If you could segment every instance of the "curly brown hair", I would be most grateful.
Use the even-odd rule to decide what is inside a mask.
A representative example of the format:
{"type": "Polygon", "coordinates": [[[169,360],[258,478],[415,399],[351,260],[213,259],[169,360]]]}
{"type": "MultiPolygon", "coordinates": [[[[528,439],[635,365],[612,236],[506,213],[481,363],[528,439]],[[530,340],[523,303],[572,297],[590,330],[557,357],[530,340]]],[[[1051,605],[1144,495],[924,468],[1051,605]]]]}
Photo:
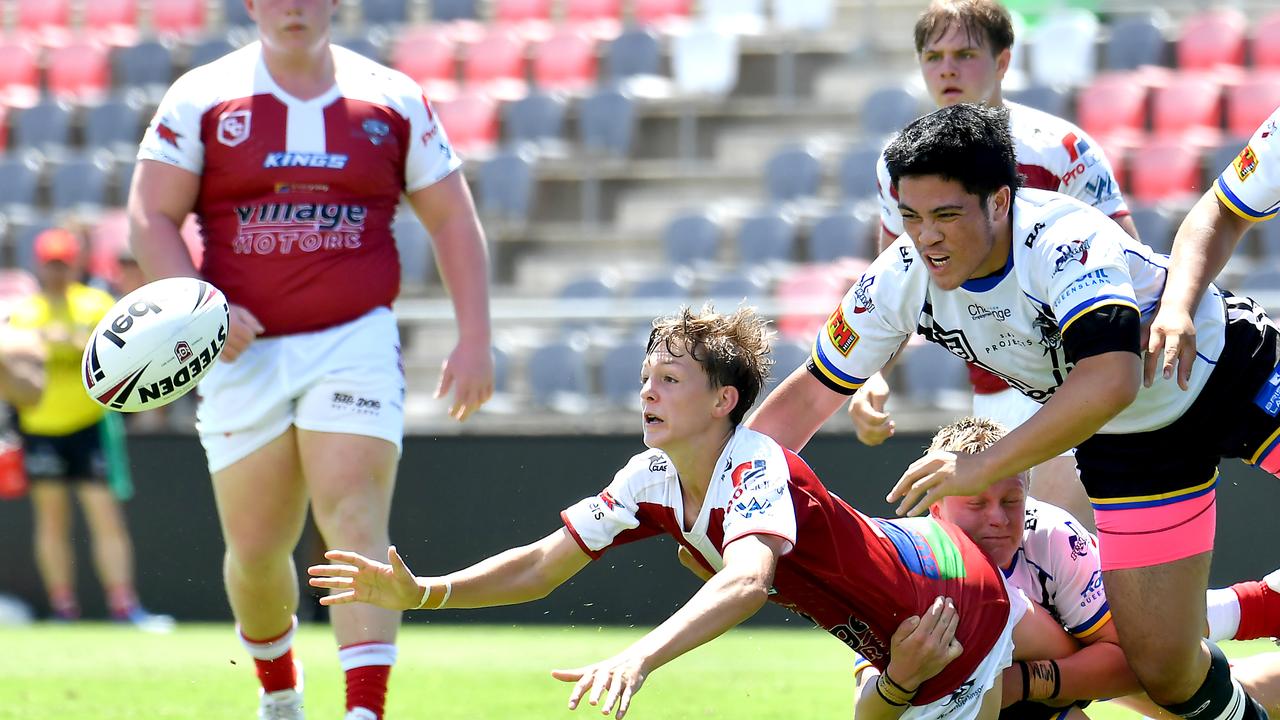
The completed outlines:
{"type": "Polygon", "coordinates": [[[704,370],[712,387],[736,387],[740,399],[728,418],[732,424],[738,426],[756,400],[769,374],[771,344],[774,332],[768,328],[768,322],[751,307],[740,307],[730,314],[717,313],[710,302],[696,313],[689,307],[682,307],[677,313],[654,319],[645,354],[652,354],[658,347],[676,357],[683,356],[687,349],[704,370]]]}
{"type": "Polygon", "coordinates": [[[923,52],[925,45],[942,37],[953,24],[960,24],[971,42],[979,41],[988,46],[993,57],[1012,47],[1015,37],[1011,15],[1007,9],[995,0],[934,0],[918,19],[914,28],[914,41],[917,54],[923,52]]]}

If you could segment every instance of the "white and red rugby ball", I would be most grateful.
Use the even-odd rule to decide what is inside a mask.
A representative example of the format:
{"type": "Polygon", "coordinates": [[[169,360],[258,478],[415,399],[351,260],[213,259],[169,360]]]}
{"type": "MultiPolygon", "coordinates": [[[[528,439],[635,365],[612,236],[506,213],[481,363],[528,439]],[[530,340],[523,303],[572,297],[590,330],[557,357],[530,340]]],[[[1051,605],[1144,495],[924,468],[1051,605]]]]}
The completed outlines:
{"type": "Polygon", "coordinates": [[[82,381],[90,397],[106,408],[122,412],[136,412],[164,406],[189,392],[216,362],[224,346],[229,326],[229,308],[223,293],[206,281],[187,277],[164,278],[147,284],[121,298],[95,328],[84,351],[82,362],[82,381]]]}

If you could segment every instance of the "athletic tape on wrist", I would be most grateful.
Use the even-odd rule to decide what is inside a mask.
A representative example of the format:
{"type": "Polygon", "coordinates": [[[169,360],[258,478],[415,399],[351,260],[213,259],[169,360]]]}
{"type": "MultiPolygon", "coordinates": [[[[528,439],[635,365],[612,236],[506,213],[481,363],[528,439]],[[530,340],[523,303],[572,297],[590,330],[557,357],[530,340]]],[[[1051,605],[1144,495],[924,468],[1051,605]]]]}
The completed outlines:
{"type": "Polygon", "coordinates": [[[876,688],[877,692],[887,704],[897,707],[904,707],[910,704],[912,698],[911,694],[904,693],[898,685],[888,677],[887,673],[881,673],[876,683],[876,688]]]}

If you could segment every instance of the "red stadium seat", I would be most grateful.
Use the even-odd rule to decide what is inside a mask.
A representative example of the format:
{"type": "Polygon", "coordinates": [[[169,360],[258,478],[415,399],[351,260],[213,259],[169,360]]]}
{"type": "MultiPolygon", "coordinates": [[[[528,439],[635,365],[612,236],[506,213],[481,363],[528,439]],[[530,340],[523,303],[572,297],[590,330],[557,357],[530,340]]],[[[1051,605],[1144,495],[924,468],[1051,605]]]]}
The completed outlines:
{"type": "Polygon", "coordinates": [[[688,19],[692,12],[693,0],[635,0],[633,10],[635,20],[642,25],[659,24],[688,19]]]}
{"type": "Polygon", "coordinates": [[[1185,70],[1209,70],[1221,65],[1243,66],[1245,55],[1245,44],[1246,18],[1236,9],[1218,8],[1191,15],[1183,21],[1176,51],[1178,67],[1185,70]]]}
{"type": "Polygon", "coordinates": [[[45,46],[58,46],[71,41],[71,34],[69,26],[70,14],[70,0],[18,0],[15,28],[18,35],[45,46]]]}
{"type": "Polygon", "coordinates": [[[84,27],[86,33],[95,40],[113,46],[130,46],[136,43],[138,38],[138,13],[137,0],[94,0],[85,4],[84,27]]]}
{"type": "Polygon", "coordinates": [[[1229,87],[1226,92],[1227,134],[1233,138],[1245,138],[1251,136],[1254,132],[1280,105],[1280,67],[1276,71],[1253,73],[1236,85],[1229,87]]]}
{"type": "Polygon", "coordinates": [[[596,42],[594,38],[573,29],[561,29],[535,48],[533,62],[533,75],[535,84],[542,90],[578,92],[594,87],[597,75],[596,42]]]}
{"type": "Polygon", "coordinates": [[[9,42],[0,44],[0,104],[8,106],[30,107],[38,101],[40,91],[39,70],[37,54],[31,46],[22,43],[9,42]]]}
{"type": "Polygon", "coordinates": [[[110,87],[110,65],[107,49],[101,45],[89,42],[77,42],[60,48],[51,49],[48,54],[47,87],[55,96],[80,101],[90,100],[104,96],[110,87]]]}
{"type": "Polygon", "coordinates": [[[1129,146],[1139,143],[1145,130],[1147,88],[1129,75],[1121,73],[1111,73],[1097,76],[1092,83],[1080,90],[1077,99],[1077,119],[1082,128],[1105,147],[1118,146],[1129,146]]]}
{"type": "Polygon", "coordinates": [[[1204,189],[1201,180],[1201,148],[1171,139],[1155,139],[1131,154],[1129,158],[1126,193],[1137,203],[1152,204],[1163,201],[1186,201],[1202,193],[1204,189]]]}
{"type": "Polygon", "coordinates": [[[567,0],[564,16],[565,21],[569,24],[583,29],[598,39],[612,39],[621,33],[622,0],[567,0]]]}
{"type": "Polygon", "coordinates": [[[1202,147],[1215,146],[1221,142],[1221,87],[1210,78],[1199,74],[1179,74],[1167,86],[1154,90],[1152,104],[1152,129],[1156,136],[1191,143],[1202,147]]]}
{"type": "Polygon", "coordinates": [[[1276,38],[1280,37],[1280,9],[1265,15],[1259,22],[1255,24],[1252,45],[1252,61],[1255,68],[1280,70],[1280,43],[1276,42],[1276,38]]]}
{"type": "Polygon", "coordinates": [[[551,5],[550,0],[497,0],[494,4],[493,15],[494,20],[499,23],[522,23],[528,21],[551,21],[551,5]]]}
{"type": "Polygon", "coordinates": [[[187,35],[203,31],[205,24],[205,3],[201,0],[152,0],[151,15],[151,26],[158,33],[187,35]]]}
{"type": "Polygon", "coordinates": [[[832,309],[836,307],[849,287],[854,284],[869,265],[868,260],[849,258],[840,262],[796,266],[786,271],[776,284],[774,293],[779,302],[781,309],[777,322],[777,329],[781,336],[786,339],[810,342],[823,325],[832,309]]]}
{"type": "Polygon", "coordinates": [[[394,68],[403,72],[420,84],[431,100],[446,100],[455,97],[458,91],[456,53],[456,44],[446,31],[440,26],[427,25],[408,28],[396,40],[391,53],[390,63],[394,68]]]}
{"type": "Polygon", "coordinates": [[[482,90],[503,100],[513,100],[524,96],[527,92],[525,55],[527,42],[522,35],[502,28],[492,28],[485,36],[467,47],[463,71],[464,82],[471,89],[482,90]]]}
{"type": "Polygon", "coordinates": [[[459,96],[449,101],[433,104],[451,144],[457,152],[465,156],[486,154],[497,143],[499,132],[498,104],[486,94],[472,90],[464,90],[459,96]]]}

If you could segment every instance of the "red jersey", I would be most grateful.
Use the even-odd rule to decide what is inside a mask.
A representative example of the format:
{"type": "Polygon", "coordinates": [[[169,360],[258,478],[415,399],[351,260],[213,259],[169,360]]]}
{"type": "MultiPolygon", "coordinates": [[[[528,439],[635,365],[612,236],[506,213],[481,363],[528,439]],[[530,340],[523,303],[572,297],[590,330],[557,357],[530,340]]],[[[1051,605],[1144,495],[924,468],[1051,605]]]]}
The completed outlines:
{"type": "Polygon", "coordinates": [[[684,529],[682,492],[676,470],[662,451],[653,450],[634,456],[603,493],[585,499],[562,512],[562,519],[585,553],[597,559],[607,548],[660,534],[671,535],[711,572],[723,568],[723,547],[748,534],[774,535],[786,541],[786,551],[777,564],[771,601],[804,615],[882,669],[888,664],[889,640],[905,617],[922,614],[939,595],[953,598],[960,618],[956,638],[964,646],[963,654],[921,687],[913,703],[922,706],[948,695],[970,676],[999,639],[1008,620],[1010,605],[1000,573],[958,527],[930,518],[883,520],[864,515],[827,490],[801,458],[758,432],[739,427],[722,453],[699,515],[691,528],[684,529]]]}
{"type": "Polygon", "coordinates": [[[334,87],[316,99],[300,100],[283,91],[268,73],[259,43],[254,43],[182,76],[168,91],[142,141],[137,158],[171,164],[201,176],[196,208],[204,245],[201,275],[224,291],[230,302],[247,307],[262,323],[268,336],[320,330],[352,320],[379,306],[390,306],[399,292],[400,264],[390,226],[402,195],[429,186],[461,166],[419,86],[408,77],[338,46],[331,47],[337,76],[334,87]]]}

